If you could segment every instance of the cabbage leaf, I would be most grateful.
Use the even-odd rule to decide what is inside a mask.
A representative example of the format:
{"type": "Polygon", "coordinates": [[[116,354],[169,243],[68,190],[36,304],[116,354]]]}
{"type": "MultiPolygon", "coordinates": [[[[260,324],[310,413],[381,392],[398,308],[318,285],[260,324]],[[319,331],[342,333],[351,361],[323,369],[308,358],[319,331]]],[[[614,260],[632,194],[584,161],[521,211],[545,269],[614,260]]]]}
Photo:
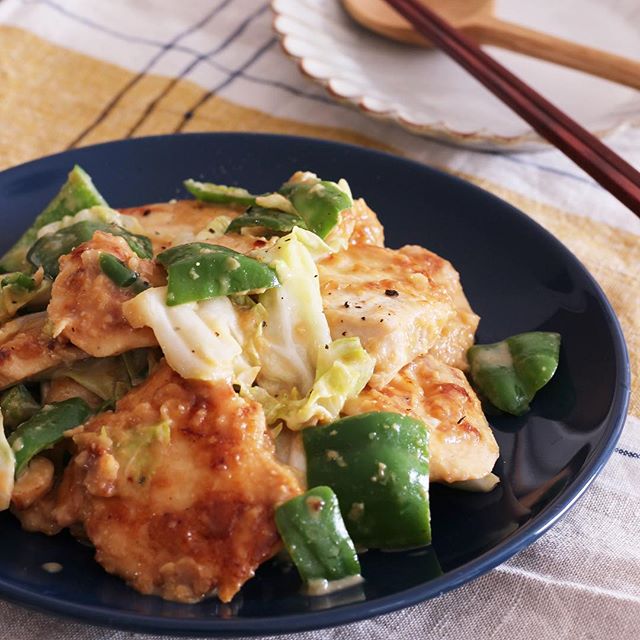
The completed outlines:
{"type": "Polygon", "coordinates": [[[346,401],[358,395],[369,380],[373,372],[375,361],[363,348],[358,337],[339,339],[320,349],[317,355],[317,368],[314,382],[306,396],[301,397],[296,387],[289,393],[279,393],[276,397],[260,387],[252,387],[241,391],[244,395],[262,404],[268,425],[274,424],[280,421],[284,422],[289,429],[296,430],[319,423],[331,422],[337,419],[346,401]]]}
{"type": "Polygon", "coordinates": [[[222,379],[245,385],[253,383],[259,367],[255,357],[255,350],[249,343],[259,335],[263,318],[260,305],[244,308],[234,305],[227,296],[173,306],[166,305],[167,287],[149,288],[122,306],[126,318],[133,327],[147,326],[151,327],[169,365],[185,379],[213,380],[222,379]]]}
{"type": "Polygon", "coordinates": [[[257,383],[271,394],[290,393],[295,387],[302,396],[307,394],[314,382],[319,350],[331,342],[329,327],[324,313],[317,266],[315,260],[330,253],[328,246],[315,234],[296,227],[291,233],[281,238],[272,246],[256,256],[275,269],[281,286],[264,292],[258,299],[265,312],[265,322],[258,348],[261,366],[257,383]]]}
{"type": "Polygon", "coordinates": [[[37,239],[53,233],[82,221],[98,222],[108,224],[115,224],[134,234],[144,234],[144,229],[137,218],[129,215],[123,214],[107,206],[98,205],[80,211],[74,215],[65,216],[60,220],[48,224],[40,228],[37,233],[37,239]]]}
{"type": "Polygon", "coordinates": [[[3,423],[2,413],[0,410],[0,511],[8,509],[13,491],[15,471],[15,456],[13,451],[6,438],[3,423]]]}

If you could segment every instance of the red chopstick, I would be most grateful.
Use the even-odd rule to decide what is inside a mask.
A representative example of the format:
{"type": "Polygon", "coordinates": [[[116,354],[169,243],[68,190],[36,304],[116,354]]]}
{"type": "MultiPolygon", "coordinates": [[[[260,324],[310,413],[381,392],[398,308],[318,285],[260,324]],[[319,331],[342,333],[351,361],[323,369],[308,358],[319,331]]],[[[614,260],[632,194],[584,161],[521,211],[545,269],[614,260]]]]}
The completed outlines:
{"type": "Polygon", "coordinates": [[[415,29],[446,53],[526,121],[539,133],[589,174],[603,187],[640,217],[640,173],[632,166],[588,131],[496,61],[471,40],[417,0],[385,0],[411,23],[415,29]]]}

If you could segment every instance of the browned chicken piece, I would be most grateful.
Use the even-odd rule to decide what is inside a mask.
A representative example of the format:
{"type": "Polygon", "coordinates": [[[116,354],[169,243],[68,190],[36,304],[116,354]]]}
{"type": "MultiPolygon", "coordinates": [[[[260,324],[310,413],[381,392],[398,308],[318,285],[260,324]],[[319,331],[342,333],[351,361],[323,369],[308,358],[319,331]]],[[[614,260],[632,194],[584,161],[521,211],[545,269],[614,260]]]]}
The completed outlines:
{"type": "Polygon", "coordinates": [[[384,243],[384,230],[375,213],[368,207],[363,199],[356,199],[351,208],[342,211],[338,224],[330,232],[324,240],[331,246],[346,248],[350,245],[361,244],[368,244],[383,247],[384,243]]]}
{"type": "Polygon", "coordinates": [[[27,467],[16,480],[12,493],[11,502],[15,509],[20,510],[26,510],[48,493],[53,485],[54,481],[54,465],[52,461],[43,456],[37,456],[31,460],[27,467]]]}
{"type": "Polygon", "coordinates": [[[137,348],[157,345],[153,331],[147,328],[135,329],[129,325],[122,312],[122,304],[136,295],[132,290],[118,286],[102,272],[99,263],[101,252],[109,253],[115,256],[149,283],[156,286],[164,284],[166,280],[164,273],[153,261],[140,259],[131,249],[123,238],[97,231],[91,240],[77,247],[69,254],[60,258],[60,271],[53,284],[51,298],[47,311],[55,336],[61,336],[90,355],[100,357],[115,355],[137,348]]]}
{"type": "MultiPolygon", "coordinates": [[[[457,274],[448,262],[425,249],[411,247],[395,250],[370,245],[360,244],[326,258],[318,264],[324,308],[333,339],[348,336],[358,336],[368,353],[376,359],[375,371],[370,383],[372,387],[380,387],[389,382],[401,368],[419,356],[435,349],[446,352],[452,360],[462,360],[473,339],[473,332],[467,324],[461,331],[458,306],[465,303],[457,274]]],[[[469,314],[478,319],[469,309],[469,314]]]]}
{"type": "Polygon", "coordinates": [[[364,199],[360,198],[355,200],[352,207],[343,213],[343,218],[354,220],[354,227],[349,239],[350,244],[364,244],[384,247],[384,229],[377,217],[374,211],[369,208],[364,199]]]}
{"type": "Polygon", "coordinates": [[[436,482],[453,482],[480,478],[490,473],[499,453],[498,446],[484,415],[479,400],[464,375],[460,370],[441,362],[432,356],[428,355],[419,358],[402,369],[386,387],[379,389],[366,388],[357,398],[347,401],[343,411],[347,416],[372,411],[388,411],[409,415],[424,421],[430,433],[430,480],[436,482]]]}
{"type": "MultiPolygon", "coordinates": [[[[244,254],[265,247],[273,241],[249,234],[233,233],[226,235],[220,235],[220,230],[210,224],[222,215],[232,219],[242,213],[243,208],[204,203],[194,200],[183,200],[171,202],[152,204],[121,210],[121,213],[137,217],[145,232],[143,233],[151,239],[155,255],[172,246],[194,241],[198,235],[198,240],[227,247],[244,254]]],[[[376,215],[362,199],[354,200],[354,206],[343,213],[340,223],[333,233],[344,235],[351,244],[369,244],[384,246],[384,231],[376,215]]]]}
{"type": "Polygon", "coordinates": [[[136,217],[142,226],[144,235],[149,237],[153,245],[154,255],[172,246],[193,241],[194,236],[206,229],[208,224],[216,218],[221,216],[236,217],[242,209],[200,202],[195,200],[180,200],[171,202],[150,204],[119,210],[124,214],[136,217]]]}
{"type": "Polygon", "coordinates": [[[444,327],[440,337],[429,353],[443,362],[464,370],[468,368],[466,353],[473,344],[475,335],[480,318],[472,310],[462,288],[459,275],[451,263],[419,246],[408,245],[398,250],[404,255],[410,258],[417,264],[421,262],[429,262],[429,268],[428,275],[434,282],[447,290],[455,307],[455,314],[452,320],[444,327]]]}
{"type": "Polygon", "coordinates": [[[69,343],[65,338],[54,339],[48,327],[48,320],[45,312],[41,312],[16,318],[0,327],[0,390],[37,375],[47,370],[60,365],[67,364],[86,358],[87,354],[69,343]]]}
{"type": "Polygon", "coordinates": [[[212,221],[222,216],[230,218],[238,217],[243,208],[215,205],[193,200],[185,200],[165,203],[152,204],[120,211],[125,214],[137,217],[145,232],[152,242],[155,255],[172,246],[195,241],[207,242],[226,247],[245,254],[257,249],[266,247],[271,242],[263,238],[237,233],[222,235],[220,230],[211,225],[212,221]]]}
{"type": "Polygon", "coordinates": [[[55,535],[61,531],[63,527],[59,525],[55,515],[58,491],[57,486],[32,502],[30,499],[25,502],[19,480],[17,492],[15,486],[12,495],[12,500],[11,511],[19,520],[23,529],[27,531],[41,533],[48,535],[55,535]]]}
{"type": "Polygon", "coordinates": [[[91,407],[96,408],[103,404],[103,399],[85,387],[69,377],[64,376],[58,377],[54,375],[43,387],[42,404],[47,404],[64,401],[71,398],[80,398],[86,402],[91,407]]]}
{"type": "Polygon", "coordinates": [[[59,526],[82,524],[86,535],[96,548],[96,560],[108,571],[122,577],[138,591],[182,602],[196,602],[216,590],[221,601],[228,602],[261,563],[273,556],[281,546],[274,520],[275,507],[303,491],[292,470],[275,459],[273,442],[267,432],[261,406],[240,398],[229,384],[183,380],[164,363],[145,382],[119,401],[115,412],[102,413],[71,433],[78,452],[65,471],[54,510],[59,526]]]}

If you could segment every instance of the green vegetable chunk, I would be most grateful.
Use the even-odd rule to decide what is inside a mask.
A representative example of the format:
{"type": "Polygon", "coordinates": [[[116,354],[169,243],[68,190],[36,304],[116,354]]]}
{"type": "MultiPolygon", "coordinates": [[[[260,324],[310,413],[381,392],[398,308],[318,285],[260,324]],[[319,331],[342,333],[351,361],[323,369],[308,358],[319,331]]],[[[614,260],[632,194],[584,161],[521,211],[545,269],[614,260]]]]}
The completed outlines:
{"type": "Polygon", "coordinates": [[[225,233],[239,232],[242,228],[249,227],[263,227],[279,234],[289,233],[295,227],[307,228],[305,222],[298,216],[285,212],[274,209],[270,209],[256,205],[251,207],[243,214],[233,219],[226,229],[225,233]]]}
{"type": "Polygon", "coordinates": [[[30,265],[26,257],[27,251],[36,240],[37,232],[41,227],[61,219],[66,216],[73,215],[86,208],[98,205],[106,205],[105,200],[95,188],[89,175],[80,167],[76,165],[69,174],[67,180],[58,193],[45,209],[38,216],[29,228],[0,260],[0,271],[30,271],[30,265]]]}
{"type": "Polygon", "coordinates": [[[288,501],[276,509],[275,517],[276,524],[285,546],[304,581],[325,580],[332,581],[360,575],[360,566],[353,543],[348,534],[342,517],[336,496],[328,486],[318,486],[288,501]]]}
{"type": "Polygon", "coordinates": [[[99,260],[99,265],[102,272],[119,287],[125,288],[129,288],[135,293],[139,293],[147,289],[150,285],[140,277],[138,273],[130,269],[120,260],[111,254],[107,253],[101,253],[99,260]]]}
{"type": "Polygon", "coordinates": [[[4,391],[0,396],[0,410],[4,418],[4,424],[7,429],[11,430],[27,420],[40,410],[40,405],[36,402],[31,394],[24,385],[20,384],[4,391]]]}
{"type": "Polygon", "coordinates": [[[252,194],[243,188],[221,185],[217,185],[212,183],[196,181],[192,179],[187,179],[184,183],[185,188],[197,199],[201,201],[225,204],[237,204],[247,206],[254,204],[257,196],[252,194]]]}
{"type": "Polygon", "coordinates": [[[331,487],[338,497],[347,529],[356,544],[369,548],[396,549],[415,547],[429,544],[431,540],[430,517],[428,494],[429,482],[428,431],[422,422],[404,415],[382,412],[372,412],[342,419],[325,426],[308,428],[303,431],[303,440],[307,462],[307,480],[310,485],[323,484],[331,487]]]}
{"type": "Polygon", "coordinates": [[[171,306],[233,294],[267,289],[279,286],[279,282],[274,270],[262,263],[225,247],[196,242],[170,248],[157,256],[158,261],[166,267],[168,272],[168,284],[167,305],[171,306]]]}
{"type": "Polygon", "coordinates": [[[322,238],[326,237],[331,230],[338,224],[340,213],[353,205],[351,197],[336,184],[332,182],[320,180],[307,180],[299,182],[289,182],[284,184],[279,192],[288,198],[305,223],[307,229],[315,233],[322,238]]]}
{"type": "Polygon", "coordinates": [[[529,410],[529,404],[537,391],[547,384],[554,374],[558,366],[561,337],[559,333],[545,332],[529,332],[516,335],[497,343],[472,346],[468,352],[471,375],[475,384],[491,403],[500,410],[515,415],[521,415],[529,410]]]}
{"type": "Polygon", "coordinates": [[[20,309],[28,306],[33,309],[46,307],[50,298],[51,280],[42,277],[42,273],[32,276],[19,272],[0,276],[0,323],[7,321],[16,315],[20,309]]]}
{"type": "Polygon", "coordinates": [[[10,287],[15,290],[21,290],[24,292],[31,292],[35,290],[38,285],[33,277],[24,273],[19,272],[7,275],[0,280],[0,287],[10,287]]]}
{"type": "Polygon", "coordinates": [[[15,455],[16,467],[16,478],[22,473],[31,459],[43,450],[55,444],[63,438],[64,432],[81,424],[86,421],[93,411],[81,398],[72,398],[64,401],[44,406],[41,410],[19,426],[9,437],[8,441],[15,455]]]}
{"type": "Polygon", "coordinates": [[[70,253],[74,248],[91,239],[96,231],[100,231],[124,238],[132,250],[141,258],[151,258],[153,254],[151,242],[146,236],[134,234],[117,225],[85,220],[63,228],[56,232],[43,236],[32,246],[27,255],[28,260],[36,267],[42,266],[49,277],[54,278],[59,274],[59,266],[58,261],[61,256],[70,253]]]}

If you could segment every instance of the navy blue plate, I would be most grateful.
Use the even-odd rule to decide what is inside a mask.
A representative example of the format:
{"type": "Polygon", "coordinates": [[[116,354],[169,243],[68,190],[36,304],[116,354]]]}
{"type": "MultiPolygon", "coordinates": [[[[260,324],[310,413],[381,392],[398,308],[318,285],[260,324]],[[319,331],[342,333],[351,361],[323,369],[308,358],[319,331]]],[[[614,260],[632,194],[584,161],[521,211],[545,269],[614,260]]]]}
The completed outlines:
{"type": "Polygon", "coordinates": [[[603,293],[579,261],[557,240],[521,212],[493,196],[461,180],[413,162],[357,147],[302,138],[246,134],[196,134],[127,140],[80,149],[31,162],[0,174],[1,251],[5,250],[51,198],[75,162],[87,169],[112,207],[125,207],[186,196],[180,184],[187,176],[246,186],[256,193],[272,189],[297,169],[310,169],[327,179],[347,178],[355,194],[364,196],[384,223],[389,247],[418,242],[451,260],[458,269],[471,304],[482,317],[477,340],[485,343],[527,330],[558,331],[564,336],[559,370],[549,385],[538,394],[527,416],[490,418],[502,451],[495,469],[503,481],[491,494],[467,494],[436,486],[432,490],[433,549],[396,553],[369,552],[362,557],[364,585],[328,597],[310,598],[301,594],[295,573],[267,563],[228,606],[211,600],[195,605],[181,605],[137,594],[118,579],[105,573],[92,558],[92,551],[63,534],[53,537],[24,533],[10,513],[0,515],[0,596],[20,604],[94,623],[148,632],[190,635],[269,634],[338,625],[405,607],[448,591],[484,573],[533,542],[574,504],[611,455],[623,424],[629,393],[629,363],[619,324],[603,293]],[[57,561],[65,568],[55,576],[41,570],[42,563],[57,561]]]}

